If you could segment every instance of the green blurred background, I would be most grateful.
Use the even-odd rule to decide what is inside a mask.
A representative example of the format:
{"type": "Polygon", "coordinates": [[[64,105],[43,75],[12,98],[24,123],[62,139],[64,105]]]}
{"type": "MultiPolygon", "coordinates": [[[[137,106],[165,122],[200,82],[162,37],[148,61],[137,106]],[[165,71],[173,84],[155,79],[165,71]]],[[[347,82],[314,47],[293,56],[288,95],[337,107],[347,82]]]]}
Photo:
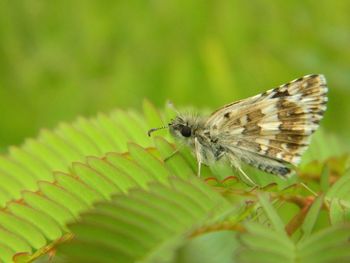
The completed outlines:
{"type": "Polygon", "coordinates": [[[347,135],[350,124],[350,63],[350,1],[298,1],[294,0],[280,1],[242,1],[234,0],[220,1],[164,0],[142,1],[132,0],[128,1],[30,0],[2,0],[0,6],[0,148],[4,150],[9,145],[22,143],[25,137],[35,136],[42,127],[52,128],[60,121],[73,121],[77,115],[92,116],[98,112],[107,112],[114,108],[140,108],[143,99],[147,98],[161,108],[168,98],[179,106],[189,105],[200,108],[215,108],[231,101],[249,96],[310,73],[325,73],[330,89],[330,101],[325,120],[322,125],[335,132],[347,135]]]}

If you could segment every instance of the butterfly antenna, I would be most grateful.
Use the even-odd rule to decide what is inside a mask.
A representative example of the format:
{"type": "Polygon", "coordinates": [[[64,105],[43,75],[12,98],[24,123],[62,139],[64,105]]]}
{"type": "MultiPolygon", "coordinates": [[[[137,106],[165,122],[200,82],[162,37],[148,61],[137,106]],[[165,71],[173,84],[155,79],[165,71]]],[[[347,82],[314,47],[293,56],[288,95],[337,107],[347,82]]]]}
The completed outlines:
{"type": "Polygon", "coordinates": [[[149,130],[148,131],[147,133],[150,138],[151,134],[151,133],[155,132],[155,131],[168,128],[168,126],[164,126],[157,128],[153,128],[149,130]]]}

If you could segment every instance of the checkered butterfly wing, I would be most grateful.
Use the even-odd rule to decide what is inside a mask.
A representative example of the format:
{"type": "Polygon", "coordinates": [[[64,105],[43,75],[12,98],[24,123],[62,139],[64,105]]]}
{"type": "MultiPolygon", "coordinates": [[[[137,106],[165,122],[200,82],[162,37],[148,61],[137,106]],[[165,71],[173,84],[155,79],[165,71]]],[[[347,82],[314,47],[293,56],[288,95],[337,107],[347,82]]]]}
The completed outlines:
{"type": "Polygon", "coordinates": [[[326,81],[323,75],[308,75],[252,97],[226,105],[213,113],[208,119],[206,124],[212,136],[216,136],[229,153],[240,160],[264,171],[275,174],[281,175],[285,175],[292,171],[288,168],[288,164],[296,165],[300,162],[301,156],[308,146],[310,141],[310,135],[317,129],[326,109],[327,97],[327,90],[326,81]]]}

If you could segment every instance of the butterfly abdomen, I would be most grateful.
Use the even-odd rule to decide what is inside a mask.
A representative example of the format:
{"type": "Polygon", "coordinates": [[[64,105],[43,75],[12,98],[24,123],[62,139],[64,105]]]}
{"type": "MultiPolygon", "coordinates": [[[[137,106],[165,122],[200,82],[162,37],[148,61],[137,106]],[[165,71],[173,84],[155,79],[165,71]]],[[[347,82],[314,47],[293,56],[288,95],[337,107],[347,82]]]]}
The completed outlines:
{"type": "Polygon", "coordinates": [[[260,164],[252,164],[252,166],[253,166],[264,172],[265,172],[281,176],[285,176],[289,174],[291,171],[291,169],[287,167],[283,166],[275,166],[260,164]]]}

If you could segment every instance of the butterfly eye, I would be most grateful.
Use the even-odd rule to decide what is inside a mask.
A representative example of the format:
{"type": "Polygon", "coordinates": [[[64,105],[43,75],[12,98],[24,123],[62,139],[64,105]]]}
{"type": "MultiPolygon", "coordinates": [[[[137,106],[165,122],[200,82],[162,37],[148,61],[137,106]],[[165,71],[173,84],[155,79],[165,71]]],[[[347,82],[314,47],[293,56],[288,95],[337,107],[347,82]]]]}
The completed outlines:
{"type": "Polygon", "coordinates": [[[191,135],[191,128],[187,126],[181,126],[181,127],[180,131],[182,136],[186,137],[190,137],[191,135]]]}

